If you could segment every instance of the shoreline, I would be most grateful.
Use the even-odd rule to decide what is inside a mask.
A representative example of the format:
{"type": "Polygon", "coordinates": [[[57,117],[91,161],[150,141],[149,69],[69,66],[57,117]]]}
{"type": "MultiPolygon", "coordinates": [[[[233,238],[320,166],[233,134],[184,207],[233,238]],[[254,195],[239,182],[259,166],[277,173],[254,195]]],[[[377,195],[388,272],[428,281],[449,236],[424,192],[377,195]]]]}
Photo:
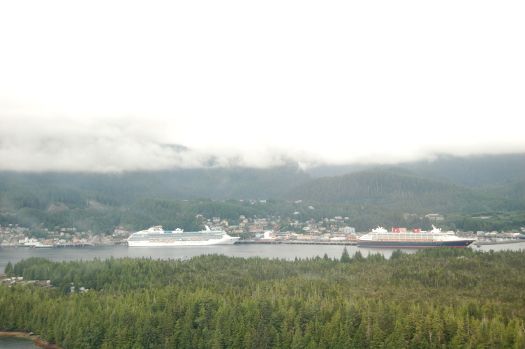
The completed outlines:
{"type": "Polygon", "coordinates": [[[45,349],[61,349],[60,347],[55,344],[52,344],[44,340],[39,336],[31,333],[32,332],[12,331],[0,331],[0,337],[7,337],[22,338],[31,340],[38,347],[45,349]]]}

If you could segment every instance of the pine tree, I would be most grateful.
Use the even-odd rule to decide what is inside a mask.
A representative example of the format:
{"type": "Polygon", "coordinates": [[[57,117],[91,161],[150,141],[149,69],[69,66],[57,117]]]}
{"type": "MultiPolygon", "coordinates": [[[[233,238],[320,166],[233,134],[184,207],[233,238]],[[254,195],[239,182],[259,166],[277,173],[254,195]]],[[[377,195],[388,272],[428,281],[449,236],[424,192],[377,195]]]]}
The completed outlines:
{"type": "Polygon", "coordinates": [[[7,276],[13,276],[13,267],[11,262],[8,262],[6,266],[4,271],[7,276]]]}
{"type": "Polygon", "coordinates": [[[345,263],[350,263],[351,261],[351,259],[347,250],[345,246],[340,259],[340,262],[345,263]]]}

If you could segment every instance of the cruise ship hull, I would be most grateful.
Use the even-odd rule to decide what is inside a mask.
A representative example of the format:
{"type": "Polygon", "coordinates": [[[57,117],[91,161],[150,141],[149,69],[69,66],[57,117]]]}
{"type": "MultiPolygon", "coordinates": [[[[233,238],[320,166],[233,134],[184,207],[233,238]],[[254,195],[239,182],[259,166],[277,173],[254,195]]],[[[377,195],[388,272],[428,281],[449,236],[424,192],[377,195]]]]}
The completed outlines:
{"type": "Polygon", "coordinates": [[[230,237],[228,238],[219,239],[213,240],[183,240],[161,241],[149,241],[145,240],[141,241],[128,241],[128,246],[133,247],[167,247],[190,246],[199,246],[222,245],[230,245],[235,243],[239,238],[237,237],[230,237]]]}
{"type": "Polygon", "coordinates": [[[177,229],[172,231],[166,231],[160,226],[153,226],[146,230],[142,230],[135,233],[131,234],[127,241],[129,247],[168,247],[191,246],[229,245],[233,244],[240,238],[230,236],[222,230],[213,230],[206,226],[206,230],[194,232],[185,232],[181,229],[177,229]]]}
{"type": "Polygon", "coordinates": [[[362,240],[357,243],[358,247],[385,248],[422,248],[445,247],[449,247],[462,248],[468,246],[475,241],[471,239],[464,239],[466,240],[443,241],[384,241],[362,240]]]}

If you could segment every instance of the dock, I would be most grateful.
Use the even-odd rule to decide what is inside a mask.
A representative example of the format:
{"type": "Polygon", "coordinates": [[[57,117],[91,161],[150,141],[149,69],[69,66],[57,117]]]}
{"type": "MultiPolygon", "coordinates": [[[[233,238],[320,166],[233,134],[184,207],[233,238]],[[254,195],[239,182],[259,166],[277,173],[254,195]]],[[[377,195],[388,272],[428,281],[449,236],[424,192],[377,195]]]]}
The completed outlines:
{"type": "Polygon", "coordinates": [[[279,244],[302,245],[339,245],[343,246],[350,245],[357,245],[357,241],[346,240],[330,241],[313,241],[303,240],[305,241],[297,240],[239,240],[234,243],[237,244],[279,244]]]}
{"type": "Polygon", "coordinates": [[[479,246],[490,245],[509,244],[521,243],[525,242],[525,240],[521,239],[502,239],[500,240],[479,240],[473,243],[473,245],[479,246]]]}

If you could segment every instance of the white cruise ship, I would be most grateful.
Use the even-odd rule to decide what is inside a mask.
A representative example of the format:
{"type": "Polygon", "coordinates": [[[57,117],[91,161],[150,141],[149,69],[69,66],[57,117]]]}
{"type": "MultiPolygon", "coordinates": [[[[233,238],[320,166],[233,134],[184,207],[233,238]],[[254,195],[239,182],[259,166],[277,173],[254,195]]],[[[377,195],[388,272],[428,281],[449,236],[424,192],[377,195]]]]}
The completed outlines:
{"type": "Polygon", "coordinates": [[[145,230],[139,231],[131,235],[128,239],[128,246],[133,247],[159,247],[182,246],[196,246],[215,245],[234,244],[240,237],[232,237],[222,230],[213,230],[206,226],[206,230],[194,232],[185,232],[180,229],[178,229],[171,231],[164,230],[162,226],[155,226],[145,230]]]}
{"type": "Polygon", "coordinates": [[[372,247],[395,248],[417,248],[440,247],[466,247],[475,241],[474,239],[462,238],[455,235],[454,232],[442,232],[441,229],[434,227],[431,231],[424,231],[417,229],[411,231],[407,231],[401,228],[393,228],[391,232],[381,227],[371,230],[373,231],[360,237],[357,244],[360,247],[372,247]]]}

